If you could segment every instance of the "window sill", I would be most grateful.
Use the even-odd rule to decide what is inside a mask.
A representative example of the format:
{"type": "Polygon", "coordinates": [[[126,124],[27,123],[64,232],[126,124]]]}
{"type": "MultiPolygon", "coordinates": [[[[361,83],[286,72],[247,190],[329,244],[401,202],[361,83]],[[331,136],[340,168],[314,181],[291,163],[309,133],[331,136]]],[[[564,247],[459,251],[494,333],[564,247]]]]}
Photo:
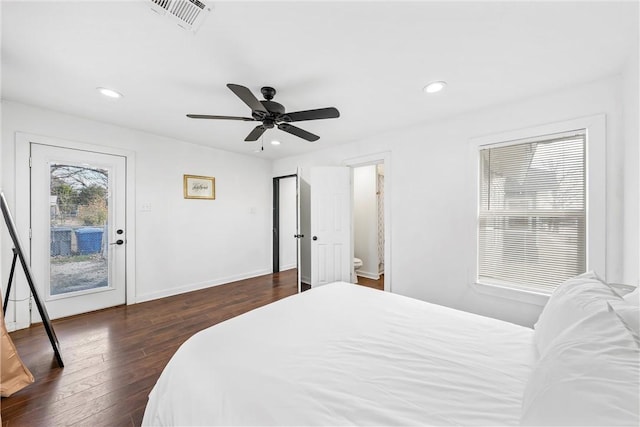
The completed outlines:
{"type": "Polygon", "coordinates": [[[481,282],[475,282],[472,286],[476,291],[482,294],[503,298],[540,306],[544,306],[548,301],[550,294],[509,287],[500,285],[481,282]]]}

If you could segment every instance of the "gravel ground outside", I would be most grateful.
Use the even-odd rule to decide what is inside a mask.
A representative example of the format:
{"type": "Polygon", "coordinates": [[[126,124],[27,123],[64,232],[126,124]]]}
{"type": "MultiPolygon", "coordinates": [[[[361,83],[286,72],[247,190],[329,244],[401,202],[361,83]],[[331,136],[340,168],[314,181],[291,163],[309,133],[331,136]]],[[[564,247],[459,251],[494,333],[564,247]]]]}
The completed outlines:
{"type": "Polygon", "coordinates": [[[52,258],[51,267],[51,295],[57,295],[72,292],[109,286],[108,285],[108,276],[107,259],[99,255],[85,256],[56,257],[52,258]]]}

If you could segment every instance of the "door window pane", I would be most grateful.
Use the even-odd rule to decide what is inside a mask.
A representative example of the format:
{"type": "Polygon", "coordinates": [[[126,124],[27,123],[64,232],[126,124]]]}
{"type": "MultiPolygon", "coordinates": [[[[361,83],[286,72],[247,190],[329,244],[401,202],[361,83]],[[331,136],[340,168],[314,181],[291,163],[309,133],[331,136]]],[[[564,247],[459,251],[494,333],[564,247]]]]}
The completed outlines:
{"type": "Polygon", "coordinates": [[[51,219],[50,236],[50,296],[59,295],[73,292],[104,288],[109,286],[107,238],[109,179],[108,170],[86,165],[82,166],[52,163],[50,167],[50,215],[51,219]]]}

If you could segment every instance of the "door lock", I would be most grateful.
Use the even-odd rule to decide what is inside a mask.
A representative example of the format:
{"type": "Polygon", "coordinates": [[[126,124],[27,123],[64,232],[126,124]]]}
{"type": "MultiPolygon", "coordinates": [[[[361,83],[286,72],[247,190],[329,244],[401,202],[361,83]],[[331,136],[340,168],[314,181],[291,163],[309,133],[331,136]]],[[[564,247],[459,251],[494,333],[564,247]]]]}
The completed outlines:
{"type": "Polygon", "coordinates": [[[124,240],[120,239],[117,239],[119,240],[115,240],[117,241],[113,243],[110,243],[110,245],[120,245],[124,244],[124,240]]]}

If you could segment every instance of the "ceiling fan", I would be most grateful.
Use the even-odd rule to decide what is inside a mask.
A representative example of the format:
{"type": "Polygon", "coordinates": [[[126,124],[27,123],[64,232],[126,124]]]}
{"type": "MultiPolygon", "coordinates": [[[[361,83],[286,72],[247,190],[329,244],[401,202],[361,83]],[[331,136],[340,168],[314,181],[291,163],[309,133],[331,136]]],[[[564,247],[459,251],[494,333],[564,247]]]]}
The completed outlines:
{"type": "Polygon", "coordinates": [[[272,100],[276,93],[274,88],[266,86],[260,89],[265,100],[259,101],[248,88],[235,84],[227,84],[228,88],[244,102],[251,110],[251,117],[246,117],[211,115],[187,114],[188,118],[205,119],[215,119],[263,122],[254,128],[245,139],[245,141],[257,141],[267,129],[276,128],[309,141],[317,141],[320,137],[307,131],[290,124],[292,122],[334,118],[338,118],[340,114],[336,108],[332,107],[286,113],[284,106],[272,100]]]}

